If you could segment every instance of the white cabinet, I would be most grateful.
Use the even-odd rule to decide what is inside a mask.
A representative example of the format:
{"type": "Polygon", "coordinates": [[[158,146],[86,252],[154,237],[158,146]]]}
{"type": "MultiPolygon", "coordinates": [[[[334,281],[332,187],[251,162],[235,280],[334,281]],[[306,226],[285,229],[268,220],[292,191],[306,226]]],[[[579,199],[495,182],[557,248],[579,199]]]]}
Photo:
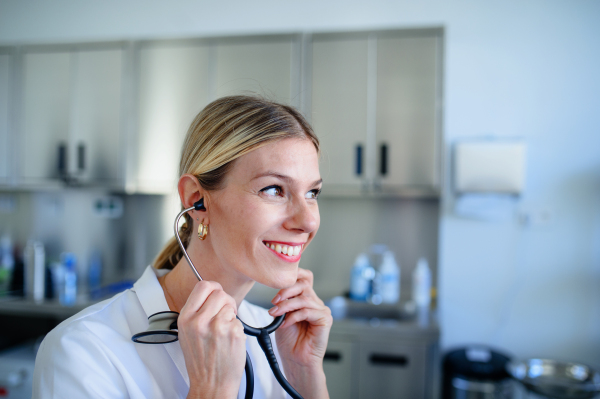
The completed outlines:
{"type": "Polygon", "coordinates": [[[139,52],[139,128],[135,149],[136,161],[135,168],[135,191],[155,193],[175,193],[182,144],[190,124],[197,113],[210,102],[210,46],[205,42],[184,42],[182,43],[149,43],[142,46],[139,52]]]}
{"type": "Polygon", "coordinates": [[[321,173],[326,189],[360,189],[366,178],[366,166],[368,78],[368,34],[356,34],[341,37],[337,35],[314,35],[312,46],[312,125],[320,140],[323,156],[321,163],[321,173]]]}
{"type": "Polygon", "coordinates": [[[133,191],[149,193],[175,193],[182,144],[188,129],[196,114],[212,100],[226,95],[255,94],[286,103],[293,102],[299,92],[299,62],[296,58],[299,51],[297,37],[290,35],[278,35],[266,37],[233,38],[219,39],[168,41],[142,43],[138,52],[139,66],[139,88],[138,93],[139,109],[138,132],[134,153],[133,191]]]}
{"type": "Polygon", "coordinates": [[[58,165],[58,145],[67,142],[69,137],[70,93],[70,56],[69,52],[41,53],[34,52],[23,54],[23,70],[22,113],[21,124],[22,132],[20,146],[19,176],[24,181],[34,183],[40,183],[47,180],[59,178],[58,165]]]}
{"type": "Polygon", "coordinates": [[[427,367],[433,367],[427,364],[427,347],[423,344],[411,343],[394,343],[394,341],[383,342],[361,342],[359,358],[360,369],[359,374],[359,399],[382,398],[426,398],[426,385],[427,367]]]}
{"type": "Polygon", "coordinates": [[[175,192],[182,141],[195,115],[211,101],[225,95],[256,94],[294,106],[307,113],[322,143],[323,154],[321,168],[326,194],[438,195],[440,185],[440,143],[442,30],[424,29],[303,35],[297,34],[136,42],[127,46],[123,43],[23,46],[14,52],[0,50],[0,184],[39,188],[63,181],[121,189],[131,192],[164,194],[175,192]],[[15,76],[17,84],[10,88],[15,76]]]}
{"type": "Polygon", "coordinates": [[[439,39],[436,35],[403,35],[399,33],[378,34],[377,43],[377,97],[376,132],[378,173],[377,178],[385,190],[395,190],[403,187],[428,188],[436,189],[439,185],[438,136],[437,132],[439,120],[437,116],[438,95],[439,51],[438,45],[439,39]]]}
{"type": "Polygon", "coordinates": [[[412,398],[437,398],[439,354],[438,346],[439,338],[439,329],[434,325],[420,326],[416,320],[395,321],[374,319],[371,321],[363,319],[335,319],[333,323],[323,363],[329,394],[332,399],[412,398]]]}
{"type": "Polygon", "coordinates": [[[439,155],[441,83],[441,30],[427,30],[324,34],[313,35],[311,55],[312,94],[311,115],[312,123],[323,144],[322,174],[325,184],[325,192],[354,194],[367,192],[395,195],[437,195],[440,184],[440,164],[439,155]]]}
{"type": "Polygon", "coordinates": [[[0,185],[7,184],[10,182],[11,162],[13,158],[10,148],[9,134],[10,130],[9,117],[12,114],[9,111],[11,103],[13,62],[13,58],[10,49],[0,49],[0,185]]]}
{"type": "Polygon", "coordinates": [[[122,74],[122,48],[117,46],[89,48],[37,47],[24,49],[21,58],[22,66],[21,109],[20,127],[22,132],[19,148],[19,182],[24,185],[41,185],[61,179],[79,183],[118,185],[122,178],[121,126],[122,74]]]}
{"type": "Polygon", "coordinates": [[[352,377],[358,374],[358,347],[353,342],[334,335],[330,335],[326,353],[323,364],[330,399],[346,399],[357,398],[358,388],[358,379],[352,377]]]}
{"type": "Polygon", "coordinates": [[[261,36],[245,38],[231,38],[218,40],[216,46],[216,98],[228,95],[245,94],[257,94],[272,100],[289,104],[296,102],[299,95],[299,77],[298,40],[297,36],[287,35],[280,36],[261,36]]]}

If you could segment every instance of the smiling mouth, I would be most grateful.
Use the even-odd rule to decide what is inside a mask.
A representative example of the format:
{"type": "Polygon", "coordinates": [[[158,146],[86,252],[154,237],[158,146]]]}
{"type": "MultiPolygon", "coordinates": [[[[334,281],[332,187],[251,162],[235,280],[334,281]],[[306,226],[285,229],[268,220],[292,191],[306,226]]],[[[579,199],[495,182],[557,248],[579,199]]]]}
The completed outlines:
{"type": "Polygon", "coordinates": [[[279,254],[291,257],[294,256],[298,256],[301,252],[304,244],[298,245],[295,246],[272,242],[266,242],[265,240],[264,244],[269,248],[279,254]]]}

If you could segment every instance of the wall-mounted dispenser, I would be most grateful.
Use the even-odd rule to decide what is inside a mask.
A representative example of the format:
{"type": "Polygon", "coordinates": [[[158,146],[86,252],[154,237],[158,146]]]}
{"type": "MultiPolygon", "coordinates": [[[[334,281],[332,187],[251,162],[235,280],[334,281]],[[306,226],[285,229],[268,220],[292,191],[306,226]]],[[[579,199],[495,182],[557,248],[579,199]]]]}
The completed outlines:
{"type": "Polygon", "coordinates": [[[525,163],[526,147],[524,142],[491,141],[471,141],[457,143],[455,147],[454,168],[454,188],[457,193],[470,193],[474,192],[483,193],[500,193],[518,195],[523,191],[525,179],[525,163]]]}
{"type": "Polygon", "coordinates": [[[525,174],[526,146],[524,142],[515,140],[474,140],[458,142],[454,147],[453,182],[456,198],[454,206],[454,212],[457,216],[494,222],[506,220],[513,216],[515,205],[525,186],[525,174]]]}

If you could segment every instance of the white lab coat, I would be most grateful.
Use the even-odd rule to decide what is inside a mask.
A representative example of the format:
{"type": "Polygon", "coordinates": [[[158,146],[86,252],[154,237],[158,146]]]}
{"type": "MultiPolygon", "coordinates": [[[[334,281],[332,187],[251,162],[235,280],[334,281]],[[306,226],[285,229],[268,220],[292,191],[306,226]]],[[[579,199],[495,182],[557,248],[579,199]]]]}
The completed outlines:
{"type": "MultiPolygon", "coordinates": [[[[169,310],[164,294],[157,278],[169,270],[157,270],[149,266],[133,288],[88,308],[61,323],[45,337],[36,356],[33,387],[33,398],[185,398],[189,390],[189,379],[179,341],[166,344],[138,344],[131,341],[132,334],[147,330],[149,316],[157,312],[169,310]]],[[[254,337],[247,337],[246,347],[252,361],[255,377],[254,399],[278,399],[288,397],[273,375],[263,353],[254,337]]],[[[243,301],[238,310],[239,317],[251,326],[267,326],[273,319],[266,310],[243,301]]],[[[241,380],[238,398],[243,399],[245,392],[245,374],[241,380]]],[[[276,356],[281,364],[273,333],[272,340],[276,356]]]]}

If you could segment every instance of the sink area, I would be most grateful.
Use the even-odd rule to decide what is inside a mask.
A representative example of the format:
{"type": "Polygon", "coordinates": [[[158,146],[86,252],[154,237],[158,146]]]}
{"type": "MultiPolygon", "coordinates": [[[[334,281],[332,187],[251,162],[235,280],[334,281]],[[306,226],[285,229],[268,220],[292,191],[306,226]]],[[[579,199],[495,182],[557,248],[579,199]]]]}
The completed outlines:
{"type": "Polygon", "coordinates": [[[334,320],[351,319],[372,319],[403,320],[408,320],[414,318],[415,314],[415,310],[401,304],[384,304],[376,305],[364,302],[356,302],[344,297],[338,296],[326,301],[326,305],[331,309],[334,320]]]}

